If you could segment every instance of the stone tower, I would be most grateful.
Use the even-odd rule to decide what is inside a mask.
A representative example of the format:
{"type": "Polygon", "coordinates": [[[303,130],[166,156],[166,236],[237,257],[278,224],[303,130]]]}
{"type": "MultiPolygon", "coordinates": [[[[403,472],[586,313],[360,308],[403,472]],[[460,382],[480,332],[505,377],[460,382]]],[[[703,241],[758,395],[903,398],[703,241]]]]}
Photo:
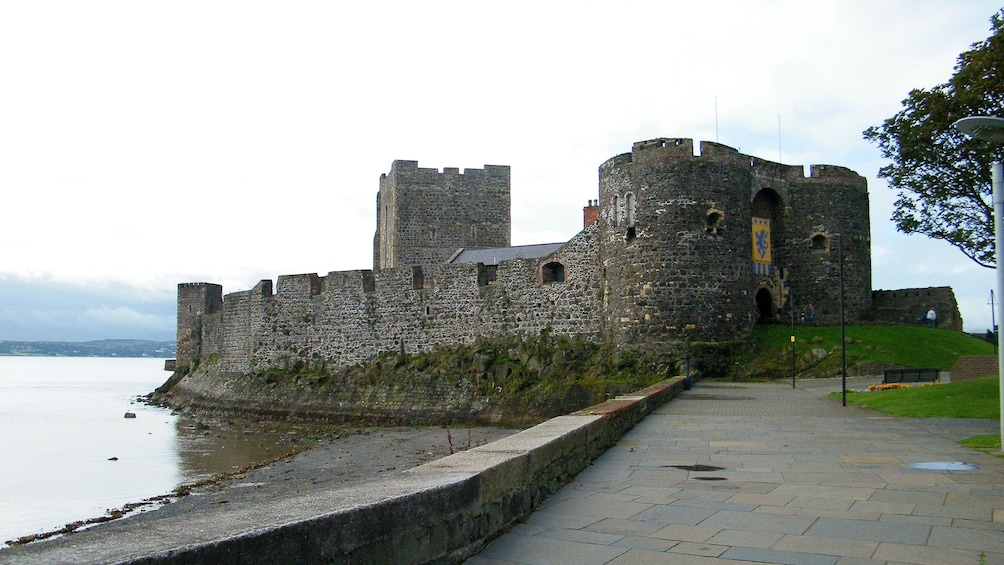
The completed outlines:
{"type": "Polygon", "coordinates": [[[374,239],[374,270],[411,266],[425,266],[444,263],[460,248],[481,248],[506,247],[510,245],[510,168],[506,166],[487,165],[482,169],[469,169],[445,168],[441,173],[437,169],[419,168],[416,161],[394,160],[389,174],[381,175],[377,203],[377,227],[374,239]]]}
{"type": "Polygon", "coordinates": [[[786,237],[785,274],[788,286],[794,291],[795,313],[800,316],[811,301],[816,312],[817,321],[830,324],[839,324],[841,255],[842,247],[845,319],[858,320],[872,307],[872,294],[869,203],[866,179],[847,168],[827,165],[813,165],[808,177],[803,176],[802,167],[796,167],[788,183],[785,213],[786,237]]]}
{"type": "Polygon", "coordinates": [[[813,165],[807,178],[802,166],[788,166],[744,155],[727,146],[703,141],[700,155],[695,156],[691,139],[662,138],[635,143],[631,153],[612,158],[600,166],[599,257],[604,276],[604,333],[617,343],[647,343],[667,341],[722,341],[745,338],[757,322],[785,321],[792,313],[792,296],[796,315],[800,318],[811,301],[818,322],[838,323],[839,319],[841,257],[838,242],[843,240],[845,319],[856,320],[871,306],[870,238],[866,179],[843,167],[813,165]]]}
{"type": "Polygon", "coordinates": [[[617,343],[700,341],[730,340],[747,334],[753,321],[750,310],[753,286],[750,257],[750,213],[748,191],[752,179],[748,161],[724,146],[702,144],[703,150],[721,155],[694,157],[691,139],[659,139],[635,143],[632,152],[612,158],[599,167],[600,198],[599,255],[605,283],[606,334],[617,343]]]}
{"type": "Polygon", "coordinates": [[[178,283],[177,306],[176,366],[180,370],[186,370],[190,368],[193,361],[199,359],[202,349],[203,317],[220,312],[223,306],[222,285],[207,283],[178,283]]]}

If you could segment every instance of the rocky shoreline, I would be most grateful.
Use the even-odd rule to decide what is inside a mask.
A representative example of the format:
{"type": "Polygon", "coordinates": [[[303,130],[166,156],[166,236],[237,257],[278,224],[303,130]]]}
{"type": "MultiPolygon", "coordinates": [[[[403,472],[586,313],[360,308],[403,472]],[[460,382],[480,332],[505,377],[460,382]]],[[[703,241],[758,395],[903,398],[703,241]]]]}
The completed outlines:
{"type": "Polygon", "coordinates": [[[493,427],[402,427],[330,428],[297,426],[298,438],[285,455],[252,464],[242,469],[179,486],[171,492],[156,496],[109,511],[103,516],[73,522],[53,531],[25,536],[5,542],[10,546],[21,545],[60,535],[67,535],[84,528],[98,528],[117,520],[154,521],[204,509],[218,504],[239,505],[258,503],[292,494],[301,494],[334,486],[343,487],[394,474],[436,459],[517,433],[517,429],[493,427]]]}

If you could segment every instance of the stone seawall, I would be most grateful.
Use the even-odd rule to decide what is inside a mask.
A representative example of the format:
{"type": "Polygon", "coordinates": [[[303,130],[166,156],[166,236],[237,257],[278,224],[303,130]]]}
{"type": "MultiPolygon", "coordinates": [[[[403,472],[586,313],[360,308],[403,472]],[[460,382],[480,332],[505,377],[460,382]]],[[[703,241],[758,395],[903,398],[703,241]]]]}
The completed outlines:
{"type": "Polygon", "coordinates": [[[458,378],[448,381],[421,375],[402,375],[398,381],[356,382],[332,385],[320,380],[326,377],[316,375],[270,374],[247,375],[201,370],[185,377],[160,399],[175,409],[210,414],[231,415],[287,421],[312,421],[358,425],[440,425],[492,420],[484,411],[492,399],[476,394],[468,379],[458,378]]]}
{"type": "Polygon", "coordinates": [[[560,488],[650,412],[682,391],[684,377],[675,377],[626,397],[621,397],[566,416],[557,417],[513,436],[411,469],[397,477],[246,508],[217,507],[212,511],[142,526],[127,519],[61,538],[0,551],[0,563],[38,564],[63,563],[127,564],[348,563],[388,564],[461,563],[560,488]]]}

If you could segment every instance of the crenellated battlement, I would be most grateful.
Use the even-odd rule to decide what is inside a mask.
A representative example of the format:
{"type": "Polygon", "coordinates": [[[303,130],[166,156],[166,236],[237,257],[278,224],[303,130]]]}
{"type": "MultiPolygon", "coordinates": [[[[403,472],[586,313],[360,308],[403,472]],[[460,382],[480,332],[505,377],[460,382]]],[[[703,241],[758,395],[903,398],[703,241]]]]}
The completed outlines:
{"type": "MultiPolygon", "coordinates": [[[[490,266],[490,277],[481,263],[448,263],[426,266],[408,266],[379,270],[333,271],[322,277],[315,273],[278,276],[275,294],[271,294],[271,281],[263,280],[250,291],[232,292],[223,297],[221,313],[199,319],[192,341],[204,357],[207,352],[219,358],[217,370],[240,374],[321,362],[338,366],[360,363],[386,351],[418,352],[439,345],[471,342],[483,335],[537,335],[548,327],[557,335],[592,337],[598,335],[597,273],[592,260],[594,230],[586,230],[560,248],[541,258],[505,260],[490,266]]],[[[192,355],[181,360],[186,368],[200,355],[192,355]]]]}
{"type": "Polygon", "coordinates": [[[441,170],[436,168],[419,167],[418,161],[410,160],[393,160],[390,173],[381,175],[381,180],[390,176],[396,176],[400,179],[418,182],[434,182],[438,180],[463,182],[465,180],[469,181],[473,180],[480,181],[490,178],[503,179],[507,182],[510,176],[510,167],[499,165],[486,165],[482,168],[464,168],[462,172],[458,167],[445,167],[441,170]]]}
{"type": "Polygon", "coordinates": [[[856,172],[846,167],[830,165],[811,165],[808,180],[823,182],[838,182],[844,184],[851,184],[865,191],[867,190],[867,180],[856,172]]]}
{"type": "Polygon", "coordinates": [[[381,176],[377,202],[378,211],[376,232],[374,238],[374,270],[410,265],[428,265],[444,263],[457,248],[504,247],[510,245],[510,166],[486,165],[481,169],[446,168],[442,170],[419,167],[417,161],[394,160],[389,173],[381,176]]]}
{"type": "Polygon", "coordinates": [[[652,140],[640,141],[633,144],[631,153],[622,154],[612,158],[601,165],[601,170],[621,166],[627,163],[643,165],[681,161],[704,160],[728,163],[750,169],[756,177],[763,179],[771,179],[775,182],[838,182],[859,187],[866,190],[867,184],[864,177],[845,167],[830,165],[811,165],[807,176],[803,165],[788,165],[740,153],[737,149],[715,142],[701,141],[699,145],[700,151],[699,155],[694,155],[694,140],[687,138],[657,138],[652,140]]]}
{"type": "Polygon", "coordinates": [[[319,277],[315,272],[310,274],[282,275],[278,277],[277,286],[277,296],[297,295],[314,296],[323,294],[325,285],[325,277],[319,277]]]}

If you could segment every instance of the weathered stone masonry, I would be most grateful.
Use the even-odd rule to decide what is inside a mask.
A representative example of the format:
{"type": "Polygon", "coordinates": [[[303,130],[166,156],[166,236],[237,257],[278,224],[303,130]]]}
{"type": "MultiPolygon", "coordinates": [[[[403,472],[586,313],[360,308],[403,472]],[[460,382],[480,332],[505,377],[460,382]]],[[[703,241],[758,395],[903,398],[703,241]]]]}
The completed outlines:
{"type": "Polygon", "coordinates": [[[690,139],[658,139],[634,144],[633,152],[612,158],[600,167],[600,249],[609,337],[619,343],[691,340],[719,341],[745,338],[757,321],[777,319],[779,308],[788,304],[788,289],[794,289],[801,303],[815,302],[820,322],[835,322],[839,301],[837,237],[843,234],[847,309],[848,318],[855,321],[870,305],[870,240],[866,179],[844,168],[814,165],[808,178],[801,167],[787,166],[740,154],[732,148],[713,143],[702,142],[700,156],[695,156],[690,139]],[[751,224],[755,218],[769,221],[772,257],[767,272],[755,273],[751,266],[752,249],[751,224]]]}
{"type": "MultiPolygon", "coordinates": [[[[595,263],[595,229],[585,230],[548,257],[563,266],[564,282],[544,282],[540,261],[520,259],[495,265],[443,263],[456,249],[426,257],[426,242],[408,244],[415,239],[386,233],[391,223],[407,234],[423,230],[431,235],[435,217],[416,221],[413,213],[407,215],[409,222],[383,220],[377,232],[374,261],[381,264],[381,256],[409,257],[413,263],[397,268],[335,272],[322,277],[312,274],[279,276],[275,293],[269,280],[262,281],[251,290],[228,294],[223,301],[219,285],[192,283],[179,285],[178,340],[186,345],[177,356],[182,367],[211,361],[220,372],[245,374],[275,368],[294,368],[309,365],[341,366],[361,362],[385,351],[417,352],[437,345],[471,342],[479,336],[516,334],[534,336],[547,327],[559,334],[598,337],[598,307],[599,285],[595,263]],[[396,238],[396,245],[385,241],[396,238]]],[[[445,227],[436,229],[436,235],[462,247],[487,243],[509,242],[508,167],[486,167],[492,174],[469,169],[459,176],[454,168],[438,175],[457,190],[428,188],[435,180],[429,169],[415,169],[412,162],[396,161],[390,174],[381,179],[381,211],[390,200],[415,202],[415,197],[404,198],[409,179],[417,181],[429,214],[439,209],[445,227]],[[460,218],[454,197],[475,211],[488,209],[493,218],[467,226],[460,218]],[[505,191],[484,188],[485,178],[496,183],[504,176],[505,191]],[[458,181],[458,177],[473,177],[474,188],[458,181]],[[389,186],[396,194],[389,199],[384,192],[389,186]]]]}
{"type": "Polygon", "coordinates": [[[444,263],[459,247],[482,248],[505,247],[510,246],[510,168],[506,166],[487,165],[482,169],[465,169],[461,175],[458,168],[447,168],[441,173],[435,169],[419,168],[417,161],[393,161],[390,174],[380,176],[380,188],[377,198],[377,228],[374,240],[374,269],[388,269],[398,267],[444,263]]]}
{"type": "Polygon", "coordinates": [[[223,295],[220,286],[198,282],[178,285],[178,371],[187,372],[199,364],[230,375],[249,374],[275,368],[338,367],[366,361],[383,352],[417,352],[441,345],[467,344],[482,336],[535,336],[548,327],[553,333],[630,346],[726,341],[747,338],[756,322],[785,318],[794,291],[796,311],[812,302],[819,323],[836,323],[839,306],[839,246],[842,241],[846,318],[851,322],[865,318],[872,301],[868,196],[865,178],[843,167],[813,166],[806,177],[802,169],[751,157],[719,144],[702,142],[697,156],[691,139],[662,138],[634,144],[631,152],[610,159],[599,167],[599,200],[587,206],[585,229],[565,244],[510,248],[509,167],[487,166],[483,169],[425,169],[410,161],[396,161],[380,181],[373,270],[279,276],[274,292],[271,281],[262,281],[251,290],[223,295]],[[474,263],[460,263],[463,249],[484,251],[474,263]],[[520,257],[498,261],[487,257],[520,257]]]}

